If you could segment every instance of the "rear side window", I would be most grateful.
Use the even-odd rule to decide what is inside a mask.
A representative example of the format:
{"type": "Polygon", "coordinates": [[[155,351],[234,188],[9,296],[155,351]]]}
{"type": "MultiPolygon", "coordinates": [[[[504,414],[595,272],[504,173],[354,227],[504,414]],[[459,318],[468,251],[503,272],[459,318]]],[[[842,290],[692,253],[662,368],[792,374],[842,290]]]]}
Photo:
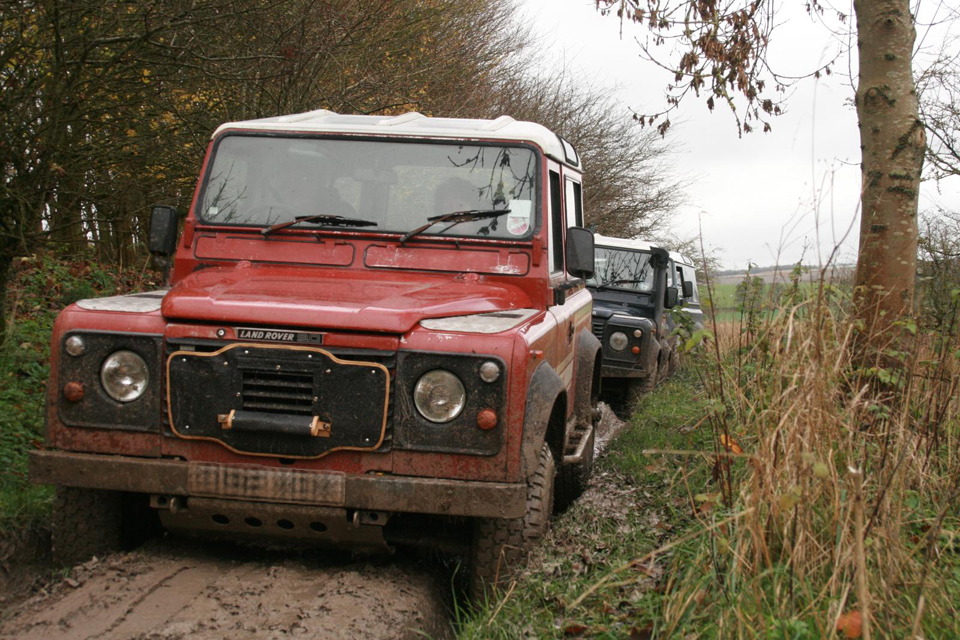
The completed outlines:
{"type": "Polygon", "coordinates": [[[572,226],[583,227],[583,213],[580,183],[570,179],[566,179],[566,192],[567,222],[568,226],[572,226]]]}

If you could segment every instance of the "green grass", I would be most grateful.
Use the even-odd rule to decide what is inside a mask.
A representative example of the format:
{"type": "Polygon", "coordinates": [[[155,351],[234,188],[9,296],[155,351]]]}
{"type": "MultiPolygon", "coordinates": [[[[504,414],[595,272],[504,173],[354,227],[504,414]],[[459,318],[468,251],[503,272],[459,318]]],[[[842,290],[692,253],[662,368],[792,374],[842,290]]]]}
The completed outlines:
{"type": "Polygon", "coordinates": [[[48,515],[53,495],[49,487],[32,485],[27,479],[27,452],[42,442],[45,388],[49,371],[49,345],[53,325],[60,310],[79,299],[109,295],[155,284],[155,273],[146,271],[147,280],[143,281],[143,273],[131,270],[119,273],[108,271],[91,260],[62,261],[48,253],[17,260],[5,300],[8,321],[6,338],[0,349],[0,532],[15,527],[24,527],[48,515]]]}
{"type": "Polygon", "coordinates": [[[711,436],[693,428],[705,411],[693,372],[685,369],[644,399],[632,420],[595,468],[598,485],[553,522],[552,529],[509,594],[488,603],[466,616],[458,630],[459,638],[559,638],[579,633],[602,638],[623,638],[657,628],[662,596],[656,587],[669,554],[617,574],[574,609],[569,605],[613,570],[658,548],[683,533],[693,522],[693,495],[709,492],[709,470],[695,457],[643,453],[651,449],[704,449],[711,436]]]}
{"type": "MultiPolygon", "coordinates": [[[[711,287],[713,295],[710,295],[705,285],[701,285],[699,293],[704,310],[713,309],[716,316],[717,322],[723,323],[740,321],[742,314],[741,309],[745,306],[743,294],[738,295],[739,283],[731,283],[717,284],[713,283],[711,287]]],[[[769,283],[763,284],[760,293],[760,300],[755,300],[754,305],[761,300],[767,303],[775,302],[778,294],[788,287],[790,283],[778,282],[776,289],[769,283]]],[[[799,281],[798,286],[801,292],[808,293],[814,291],[818,285],[808,281],[799,281]]]]}

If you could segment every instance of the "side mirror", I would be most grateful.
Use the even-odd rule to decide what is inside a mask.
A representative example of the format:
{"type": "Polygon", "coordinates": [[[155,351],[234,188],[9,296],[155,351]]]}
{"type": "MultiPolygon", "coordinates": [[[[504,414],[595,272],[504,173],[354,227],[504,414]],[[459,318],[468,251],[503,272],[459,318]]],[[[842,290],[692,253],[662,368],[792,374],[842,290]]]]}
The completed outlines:
{"type": "Polygon", "coordinates": [[[162,257],[170,257],[176,252],[178,224],[178,213],[175,207],[163,205],[156,205],[152,207],[148,242],[148,248],[151,254],[162,257]]]}
{"type": "Polygon", "coordinates": [[[682,283],[682,290],[684,298],[693,298],[693,282],[685,280],[682,283]]]}
{"type": "Polygon", "coordinates": [[[678,289],[675,287],[666,287],[665,293],[664,308],[671,309],[675,307],[678,303],[678,289]]]}
{"type": "Polygon", "coordinates": [[[579,278],[587,279],[593,276],[595,268],[595,257],[594,234],[587,229],[580,227],[569,227],[567,231],[565,256],[567,272],[579,278]]]}

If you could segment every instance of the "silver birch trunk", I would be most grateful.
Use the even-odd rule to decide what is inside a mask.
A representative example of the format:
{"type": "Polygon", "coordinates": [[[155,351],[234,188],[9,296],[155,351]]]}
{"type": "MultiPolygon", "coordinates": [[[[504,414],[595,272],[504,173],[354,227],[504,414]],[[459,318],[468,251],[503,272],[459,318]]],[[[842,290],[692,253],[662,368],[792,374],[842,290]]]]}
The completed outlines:
{"type": "Polygon", "coordinates": [[[882,348],[892,336],[885,332],[892,322],[912,310],[916,272],[918,228],[917,220],[919,184],[925,146],[924,129],[919,118],[918,101],[912,70],[912,55],[916,32],[908,0],[855,0],[859,56],[859,82],[856,94],[862,156],[862,215],[856,281],[855,304],[873,345],[882,348]]]}

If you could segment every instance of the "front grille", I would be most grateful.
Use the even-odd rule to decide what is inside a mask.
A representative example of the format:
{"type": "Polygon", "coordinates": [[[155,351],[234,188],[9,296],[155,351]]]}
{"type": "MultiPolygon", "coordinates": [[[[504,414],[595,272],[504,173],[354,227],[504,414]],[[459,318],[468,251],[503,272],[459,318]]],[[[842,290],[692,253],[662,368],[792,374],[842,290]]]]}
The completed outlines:
{"type": "MultiPolygon", "coordinates": [[[[239,376],[235,379],[239,386],[223,389],[227,395],[238,397],[240,408],[246,411],[290,415],[315,416],[328,400],[323,397],[321,376],[315,372],[306,370],[291,370],[290,361],[283,352],[276,352],[270,357],[264,357],[251,348],[252,353],[240,366],[239,376]]],[[[386,414],[386,427],[381,445],[376,451],[385,452],[391,450],[393,441],[394,402],[397,389],[397,354],[393,352],[335,347],[322,347],[340,360],[379,363],[386,367],[390,376],[390,391],[386,414]]],[[[229,345],[229,341],[184,338],[166,342],[166,356],[176,351],[185,351],[199,353],[213,353],[229,345]]],[[[164,430],[170,432],[169,414],[165,411],[163,417],[164,430]]],[[[270,349],[274,345],[264,344],[263,349],[270,349]]]]}
{"type": "Polygon", "coordinates": [[[597,338],[602,343],[604,335],[606,320],[602,318],[593,317],[592,322],[592,329],[593,333],[597,338]]]}
{"type": "Polygon", "coordinates": [[[242,375],[241,401],[243,409],[289,414],[314,415],[314,379],[311,373],[296,373],[256,370],[243,370],[242,375]]]}

